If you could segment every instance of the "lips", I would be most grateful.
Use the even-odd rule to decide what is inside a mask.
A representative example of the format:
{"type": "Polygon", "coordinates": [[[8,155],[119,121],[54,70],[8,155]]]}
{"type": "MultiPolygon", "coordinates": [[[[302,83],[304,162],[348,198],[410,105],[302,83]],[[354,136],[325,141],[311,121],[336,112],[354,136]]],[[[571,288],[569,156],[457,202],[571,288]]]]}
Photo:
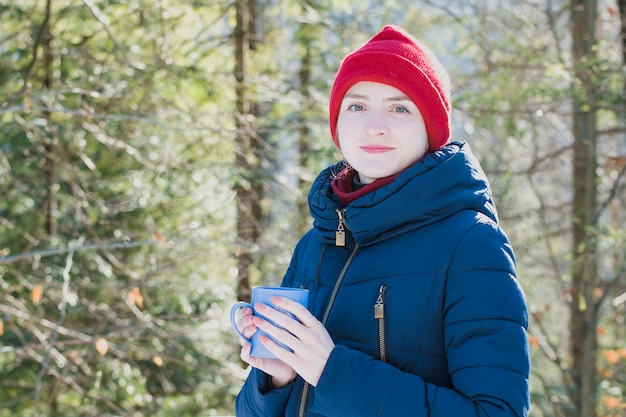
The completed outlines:
{"type": "Polygon", "coordinates": [[[388,152],[393,150],[394,148],[392,147],[380,145],[362,145],[364,146],[360,146],[360,147],[364,152],[372,154],[376,154],[388,152]]]}

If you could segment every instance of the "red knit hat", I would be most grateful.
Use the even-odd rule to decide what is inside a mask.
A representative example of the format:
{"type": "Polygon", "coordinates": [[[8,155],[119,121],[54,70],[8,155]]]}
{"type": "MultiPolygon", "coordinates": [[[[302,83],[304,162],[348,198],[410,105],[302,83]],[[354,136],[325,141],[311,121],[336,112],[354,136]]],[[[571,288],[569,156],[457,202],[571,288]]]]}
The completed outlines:
{"type": "Polygon", "coordinates": [[[335,144],[340,147],[336,132],[336,125],[342,99],[350,87],[359,81],[367,81],[383,83],[397,88],[405,93],[416,104],[424,119],[429,139],[430,150],[437,150],[446,144],[450,135],[450,82],[447,72],[429,48],[399,27],[388,25],[361,47],[345,57],[336,76],[331,93],[329,105],[331,135],[335,144]]]}

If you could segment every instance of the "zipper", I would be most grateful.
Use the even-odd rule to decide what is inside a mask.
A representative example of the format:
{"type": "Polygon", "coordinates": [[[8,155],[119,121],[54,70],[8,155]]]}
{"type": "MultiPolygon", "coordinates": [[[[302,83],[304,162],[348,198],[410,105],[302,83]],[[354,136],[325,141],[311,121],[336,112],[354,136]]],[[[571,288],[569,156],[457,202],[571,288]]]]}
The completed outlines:
{"type": "Polygon", "coordinates": [[[321,273],[322,263],[323,258],[326,251],[329,246],[328,244],[324,244],[318,261],[318,265],[316,275],[316,284],[319,284],[320,282],[321,273]]]}
{"type": "Polygon", "coordinates": [[[346,239],[345,232],[346,225],[345,224],[346,216],[346,212],[345,208],[343,209],[335,209],[338,216],[339,221],[338,226],[336,230],[336,240],[335,244],[340,247],[344,247],[346,239]]]}
{"type": "Polygon", "coordinates": [[[385,296],[387,288],[386,284],[382,284],[379,288],[378,296],[376,302],[374,306],[374,318],[376,319],[378,326],[378,334],[379,356],[381,361],[386,362],[387,358],[386,345],[386,331],[385,308],[385,296]]]}
{"type": "MultiPolygon", "coordinates": [[[[342,284],[348,269],[359,249],[359,245],[356,243],[354,248],[348,259],[344,265],[338,277],[332,292],[321,323],[326,326],[329,316],[337,297],[338,292],[342,284]]],[[[307,408],[310,389],[310,384],[305,381],[304,384],[299,407],[298,417],[305,417],[307,408]]]]}

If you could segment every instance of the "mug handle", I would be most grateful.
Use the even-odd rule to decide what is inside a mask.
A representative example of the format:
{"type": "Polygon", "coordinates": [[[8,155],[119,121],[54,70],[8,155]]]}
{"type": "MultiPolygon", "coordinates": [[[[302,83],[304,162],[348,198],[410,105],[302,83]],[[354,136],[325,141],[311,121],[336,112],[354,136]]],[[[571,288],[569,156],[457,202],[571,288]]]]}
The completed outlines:
{"type": "Polygon", "coordinates": [[[252,304],[243,301],[239,301],[231,307],[230,318],[231,325],[237,335],[244,341],[251,344],[251,340],[246,338],[240,331],[237,326],[235,318],[236,314],[238,310],[244,307],[248,307],[252,308],[252,304]]]}

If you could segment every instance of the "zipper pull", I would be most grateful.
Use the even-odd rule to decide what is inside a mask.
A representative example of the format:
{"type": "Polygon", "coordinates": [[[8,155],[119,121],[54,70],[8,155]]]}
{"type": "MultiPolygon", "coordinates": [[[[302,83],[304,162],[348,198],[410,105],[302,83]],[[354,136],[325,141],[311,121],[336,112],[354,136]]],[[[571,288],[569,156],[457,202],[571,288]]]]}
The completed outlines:
{"type": "Polygon", "coordinates": [[[336,209],[339,218],[339,222],[338,226],[336,230],[336,246],[344,247],[345,245],[345,209],[342,210],[336,209]]]}
{"type": "Polygon", "coordinates": [[[379,288],[379,292],[374,308],[374,318],[376,319],[380,319],[384,318],[384,297],[387,287],[387,286],[383,284],[379,288]]]}

